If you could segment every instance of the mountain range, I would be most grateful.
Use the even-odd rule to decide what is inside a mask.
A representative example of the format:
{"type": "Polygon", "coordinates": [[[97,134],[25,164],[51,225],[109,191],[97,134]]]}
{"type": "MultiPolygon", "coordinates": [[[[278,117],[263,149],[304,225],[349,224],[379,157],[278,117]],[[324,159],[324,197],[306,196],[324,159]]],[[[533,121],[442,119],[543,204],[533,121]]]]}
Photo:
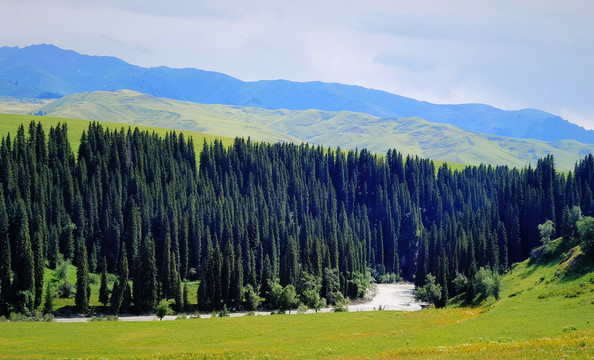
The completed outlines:
{"type": "Polygon", "coordinates": [[[158,97],[208,104],[217,104],[268,109],[306,110],[313,109],[332,112],[347,111],[367,114],[379,118],[421,118],[429,122],[453,125],[465,130],[500,136],[548,141],[570,139],[589,144],[594,143],[594,131],[588,130],[552,114],[534,109],[508,111],[481,104],[441,105],[417,100],[382,91],[335,83],[311,82],[295,82],[283,80],[268,80],[245,82],[225,74],[189,68],[175,69],[161,66],[149,68],[132,65],[113,57],[83,55],[51,45],[35,45],[22,48],[0,47],[0,96],[43,98],[64,96],[82,92],[129,89],[158,97]]]}

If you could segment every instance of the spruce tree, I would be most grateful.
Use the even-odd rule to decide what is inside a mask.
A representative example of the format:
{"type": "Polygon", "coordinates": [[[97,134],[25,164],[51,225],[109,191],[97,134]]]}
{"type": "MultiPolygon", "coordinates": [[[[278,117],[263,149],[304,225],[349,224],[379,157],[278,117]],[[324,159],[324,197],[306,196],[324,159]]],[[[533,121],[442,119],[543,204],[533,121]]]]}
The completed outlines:
{"type": "Polygon", "coordinates": [[[134,302],[138,313],[154,310],[157,304],[158,298],[157,270],[155,256],[155,243],[150,233],[145,238],[141,246],[137,267],[138,271],[134,284],[134,302]]]}
{"type": "Polygon", "coordinates": [[[15,235],[14,240],[15,245],[13,255],[15,260],[12,261],[14,277],[14,291],[19,297],[17,308],[31,310],[33,306],[34,294],[35,289],[34,268],[34,260],[29,231],[29,223],[25,205],[22,199],[17,203],[15,211],[14,232],[15,235]]]}
{"type": "Polygon", "coordinates": [[[82,313],[86,313],[89,308],[89,300],[87,290],[89,286],[88,277],[88,264],[86,247],[84,239],[79,238],[78,242],[77,251],[76,261],[77,267],[77,280],[76,287],[75,306],[78,312],[82,313]]]}
{"type": "Polygon", "coordinates": [[[4,193],[1,185],[0,187],[0,314],[6,314],[8,310],[8,304],[11,300],[12,296],[11,285],[11,276],[12,272],[11,267],[11,258],[12,256],[8,230],[9,222],[5,204],[4,193]]]}
{"type": "Polygon", "coordinates": [[[41,305],[43,289],[44,273],[45,266],[43,232],[39,230],[34,233],[33,244],[34,249],[35,271],[34,278],[35,276],[35,300],[34,307],[41,305]]]}
{"type": "Polygon", "coordinates": [[[109,300],[109,293],[107,277],[107,265],[105,257],[103,257],[103,263],[102,267],[103,269],[101,275],[101,280],[99,294],[99,302],[103,303],[103,306],[106,306],[109,300]]]}
{"type": "Polygon", "coordinates": [[[120,253],[120,256],[118,264],[118,279],[117,286],[114,287],[110,301],[111,306],[111,310],[114,314],[119,313],[127,291],[129,286],[128,282],[129,274],[127,255],[125,246],[120,253]]]}
{"type": "Polygon", "coordinates": [[[46,289],[43,312],[47,314],[49,314],[53,313],[53,299],[54,295],[53,294],[53,290],[51,286],[51,282],[48,281],[46,285],[46,289]]]}

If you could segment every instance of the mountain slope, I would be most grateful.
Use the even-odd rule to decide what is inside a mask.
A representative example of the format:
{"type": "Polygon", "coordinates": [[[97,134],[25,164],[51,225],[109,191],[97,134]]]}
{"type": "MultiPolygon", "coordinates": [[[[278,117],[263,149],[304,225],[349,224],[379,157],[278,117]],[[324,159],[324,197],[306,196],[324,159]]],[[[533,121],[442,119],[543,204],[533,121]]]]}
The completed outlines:
{"type": "Polygon", "coordinates": [[[173,69],[166,67],[144,68],[128,64],[118,58],[81,55],[73,51],[63,50],[51,45],[38,45],[22,48],[0,47],[0,94],[18,97],[34,97],[56,93],[64,95],[97,90],[112,91],[122,89],[130,89],[156,96],[202,103],[260,107],[270,109],[288,109],[295,110],[318,109],[326,111],[350,111],[367,113],[379,117],[420,117],[431,122],[448,123],[470,131],[521,138],[533,138],[547,141],[571,139],[587,143],[594,143],[594,131],[586,130],[559,117],[542,111],[531,109],[515,111],[505,111],[481,104],[437,105],[381,91],[334,83],[311,82],[301,83],[282,80],[247,82],[219,73],[193,69],[173,69]]]}
{"type": "Polygon", "coordinates": [[[594,150],[594,145],[587,145],[571,140],[548,142],[483,134],[466,131],[452,125],[431,123],[419,118],[381,118],[367,114],[344,111],[330,112],[310,109],[302,111],[284,110],[268,110],[260,108],[202,104],[160,98],[127,90],[113,92],[97,92],[74,94],[55,101],[40,108],[43,113],[52,116],[127,123],[195,131],[224,136],[250,137],[255,140],[270,141],[308,142],[320,145],[350,149],[365,148],[377,153],[384,153],[392,147],[403,153],[439,160],[478,165],[482,163],[522,167],[529,163],[534,164],[538,159],[550,154],[554,155],[559,169],[570,170],[576,161],[594,150]]]}

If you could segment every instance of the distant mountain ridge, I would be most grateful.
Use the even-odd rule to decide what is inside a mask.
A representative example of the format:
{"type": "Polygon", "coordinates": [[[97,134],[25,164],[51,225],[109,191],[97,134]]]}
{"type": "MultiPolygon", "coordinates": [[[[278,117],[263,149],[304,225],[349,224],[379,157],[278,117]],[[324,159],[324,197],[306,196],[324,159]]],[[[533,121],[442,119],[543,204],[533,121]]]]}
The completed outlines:
{"type": "Polygon", "coordinates": [[[532,139],[521,139],[470,132],[448,124],[431,123],[418,117],[400,118],[380,118],[372,115],[347,111],[330,112],[313,109],[303,110],[272,110],[260,108],[198,103],[159,98],[129,90],[121,90],[114,92],[103,91],[79,93],[61,98],[34,111],[52,116],[114,122],[202,132],[214,135],[248,137],[258,141],[275,142],[281,141],[298,143],[303,142],[346,149],[365,148],[374,153],[385,154],[388,149],[395,149],[403,153],[439,160],[474,165],[482,164],[507,165],[520,168],[530,164],[536,164],[538,159],[550,154],[554,154],[558,170],[571,170],[577,160],[594,151],[594,145],[583,144],[574,140],[566,140],[546,142],[532,139]]]}
{"type": "Polygon", "coordinates": [[[594,143],[594,131],[588,130],[552,114],[534,109],[508,111],[481,104],[439,105],[413,99],[382,91],[335,83],[311,82],[293,82],[285,80],[268,80],[245,82],[224,74],[196,69],[174,69],[166,67],[142,68],[113,57],[82,55],[70,50],[63,50],[52,45],[36,45],[23,48],[5,47],[0,48],[0,96],[31,97],[50,96],[54,94],[66,95],[90,91],[114,91],[122,89],[129,89],[159,97],[209,104],[219,104],[278,109],[300,110],[315,109],[326,111],[350,111],[370,114],[381,118],[392,117],[420,117],[430,122],[450,124],[466,130],[519,138],[528,138],[550,141],[571,139],[586,143],[594,143]]]}

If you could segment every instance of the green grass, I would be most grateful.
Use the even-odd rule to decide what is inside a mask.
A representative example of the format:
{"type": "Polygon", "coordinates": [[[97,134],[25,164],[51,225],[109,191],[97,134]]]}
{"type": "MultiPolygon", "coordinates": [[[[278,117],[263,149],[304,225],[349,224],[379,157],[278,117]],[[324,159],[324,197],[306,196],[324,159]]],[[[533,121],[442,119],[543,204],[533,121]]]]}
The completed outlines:
{"type": "Polygon", "coordinates": [[[517,265],[503,280],[504,289],[500,300],[488,299],[480,306],[473,308],[451,307],[444,309],[430,309],[411,313],[387,311],[231,318],[201,319],[160,322],[29,323],[0,323],[0,358],[164,358],[168,359],[237,358],[398,358],[474,359],[543,358],[591,358],[594,354],[594,276],[591,266],[585,274],[559,278],[555,276],[559,261],[536,265],[525,262],[517,265]]]}

